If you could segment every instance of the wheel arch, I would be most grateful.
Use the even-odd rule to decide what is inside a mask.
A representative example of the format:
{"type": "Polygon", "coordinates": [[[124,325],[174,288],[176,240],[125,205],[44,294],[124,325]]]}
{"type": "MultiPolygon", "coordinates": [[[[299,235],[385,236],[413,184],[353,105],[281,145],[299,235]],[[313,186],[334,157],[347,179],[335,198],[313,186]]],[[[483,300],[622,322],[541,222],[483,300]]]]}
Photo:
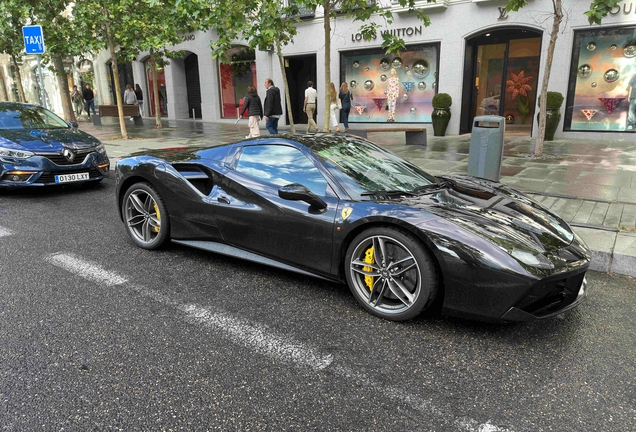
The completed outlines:
{"type": "Polygon", "coordinates": [[[354,228],[347,234],[340,247],[338,259],[338,269],[340,278],[346,280],[344,264],[344,257],[349,246],[356,236],[366,230],[379,227],[397,228],[412,235],[416,238],[429,254],[434,265],[438,280],[437,294],[438,298],[443,300],[445,293],[445,281],[443,267],[440,258],[436,252],[437,250],[430,238],[423,231],[412,225],[393,220],[374,220],[359,225],[354,228]]]}

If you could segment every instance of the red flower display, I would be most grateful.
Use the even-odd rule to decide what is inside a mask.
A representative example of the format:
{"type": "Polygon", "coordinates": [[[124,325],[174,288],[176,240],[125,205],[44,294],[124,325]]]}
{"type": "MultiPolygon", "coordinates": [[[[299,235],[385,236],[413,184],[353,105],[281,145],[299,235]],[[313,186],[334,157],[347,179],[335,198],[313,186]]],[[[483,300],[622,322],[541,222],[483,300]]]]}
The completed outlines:
{"type": "Polygon", "coordinates": [[[512,79],[506,81],[506,86],[507,84],[506,92],[512,93],[512,100],[515,100],[518,95],[527,96],[527,91],[531,91],[532,89],[528,84],[532,79],[532,77],[524,77],[525,74],[523,70],[517,75],[513,73],[510,74],[512,79]]]}

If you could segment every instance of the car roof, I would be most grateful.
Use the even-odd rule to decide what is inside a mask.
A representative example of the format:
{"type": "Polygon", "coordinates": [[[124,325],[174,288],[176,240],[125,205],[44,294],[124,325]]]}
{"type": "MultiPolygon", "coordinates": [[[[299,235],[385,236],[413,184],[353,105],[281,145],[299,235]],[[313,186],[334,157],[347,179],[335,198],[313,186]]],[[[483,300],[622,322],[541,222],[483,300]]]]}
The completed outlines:
{"type": "MultiPolygon", "coordinates": [[[[359,137],[350,135],[330,133],[318,133],[316,134],[281,134],[281,135],[261,137],[254,140],[253,145],[272,144],[280,144],[282,143],[294,146],[298,144],[304,146],[314,152],[320,151],[329,147],[340,145],[346,142],[359,142],[370,143],[359,137]]],[[[235,144],[241,145],[240,142],[235,144]]]]}

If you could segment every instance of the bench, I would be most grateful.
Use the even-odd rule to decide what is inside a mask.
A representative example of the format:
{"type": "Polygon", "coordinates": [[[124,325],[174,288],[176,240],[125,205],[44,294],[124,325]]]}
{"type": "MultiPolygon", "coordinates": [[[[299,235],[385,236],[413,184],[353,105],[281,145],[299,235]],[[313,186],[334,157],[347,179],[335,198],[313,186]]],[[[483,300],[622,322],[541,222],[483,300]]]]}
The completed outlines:
{"type": "MultiPolygon", "coordinates": [[[[93,116],[93,124],[97,125],[101,125],[101,117],[119,117],[119,114],[117,105],[98,105],[99,116],[93,116]]],[[[123,113],[124,117],[133,117],[135,125],[143,125],[143,120],[140,114],[139,109],[139,105],[123,105],[123,113]]]]}
{"type": "Polygon", "coordinates": [[[425,128],[372,128],[374,129],[360,130],[354,130],[350,129],[347,133],[365,138],[367,138],[367,133],[384,132],[405,132],[406,145],[420,145],[427,146],[427,137],[425,128]]]}

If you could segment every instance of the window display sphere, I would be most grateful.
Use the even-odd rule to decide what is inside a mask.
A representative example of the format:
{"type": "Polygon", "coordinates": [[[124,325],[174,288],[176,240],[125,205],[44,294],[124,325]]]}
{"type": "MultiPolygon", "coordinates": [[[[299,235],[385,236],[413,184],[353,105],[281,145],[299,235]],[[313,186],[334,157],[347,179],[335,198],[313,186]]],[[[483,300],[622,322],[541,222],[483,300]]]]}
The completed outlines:
{"type": "Polygon", "coordinates": [[[636,56],[636,43],[631,43],[627,45],[623,48],[623,49],[625,57],[631,58],[635,56],[636,56]]]}
{"type": "Polygon", "coordinates": [[[592,82],[591,85],[592,88],[596,88],[597,84],[596,82],[592,82]]]}
{"type": "Polygon", "coordinates": [[[418,89],[422,91],[424,91],[426,88],[427,87],[425,82],[419,82],[418,85],[418,89]]]}
{"type": "Polygon", "coordinates": [[[414,74],[419,77],[423,77],[428,73],[429,69],[429,63],[424,60],[417,60],[413,65],[412,69],[414,74]]]}
{"type": "Polygon", "coordinates": [[[368,72],[370,71],[370,68],[368,67],[367,66],[365,70],[368,72]]]}
{"type": "Polygon", "coordinates": [[[590,76],[592,72],[592,67],[588,64],[583,64],[585,65],[581,65],[578,69],[578,73],[579,77],[584,78],[586,78],[590,76]]]}
{"type": "Polygon", "coordinates": [[[617,69],[608,69],[604,74],[604,80],[609,83],[613,83],[613,82],[617,81],[620,75],[617,69]]]}
{"type": "Polygon", "coordinates": [[[611,50],[616,50],[617,48],[618,47],[614,44],[613,43],[610,47],[611,50]]]}
{"type": "Polygon", "coordinates": [[[349,85],[351,89],[355,89],[357,86],[357,82],[355,80],[351,80],[349,85]]]}
{"type": "Polygon", "coordinates": [[[387,79],[387,75],[383,74],[380,78],[382,82],[383,82],[387,81],[388,77],[387,79]]]}
{"type": "Polygon", "coordinates": [[[386,58],[383,58],[380,62],[380,66],[383,70],[387,70],[390,68],[390,64],[391,64],[390,60],[386,58]]]}
{"type": "Polygon", "coordinates": [[[395,58],[394,58],[392,62],[392,66],[395,68],[401,68],[403,63],[401,59],[402,58],[397,57],[395,58]]]}
{"type": "Polygon", "coordinates": [[[356,68],[357,68],[361,65],[360,64],[358,61],[354,61],[353,63],[353,67],[356,68]]]}
{"type": "Polygon", "coordinates": [[[588,51],[594,51],[596,48],[596,44],[595,42],[591,42],[587,44],[587,47],[588,51]]]}
{"type": "Polygon", "coordinates": [[[416,112],[416,108],[415,107],[412,107],[411,106],[410,111],[412,114],[416,112]]]}
{"type": "Polygon", "coordinates": [[[364,82],[364,86],[365,90],[370,91],[374,88],[374,84],[372,80],[367,80],[364,82]]]}
{"type": "Polygon", "coordinates": [[[404,94],[403,96],[403,100],[408,100],[408,94],[404,94]]]}

